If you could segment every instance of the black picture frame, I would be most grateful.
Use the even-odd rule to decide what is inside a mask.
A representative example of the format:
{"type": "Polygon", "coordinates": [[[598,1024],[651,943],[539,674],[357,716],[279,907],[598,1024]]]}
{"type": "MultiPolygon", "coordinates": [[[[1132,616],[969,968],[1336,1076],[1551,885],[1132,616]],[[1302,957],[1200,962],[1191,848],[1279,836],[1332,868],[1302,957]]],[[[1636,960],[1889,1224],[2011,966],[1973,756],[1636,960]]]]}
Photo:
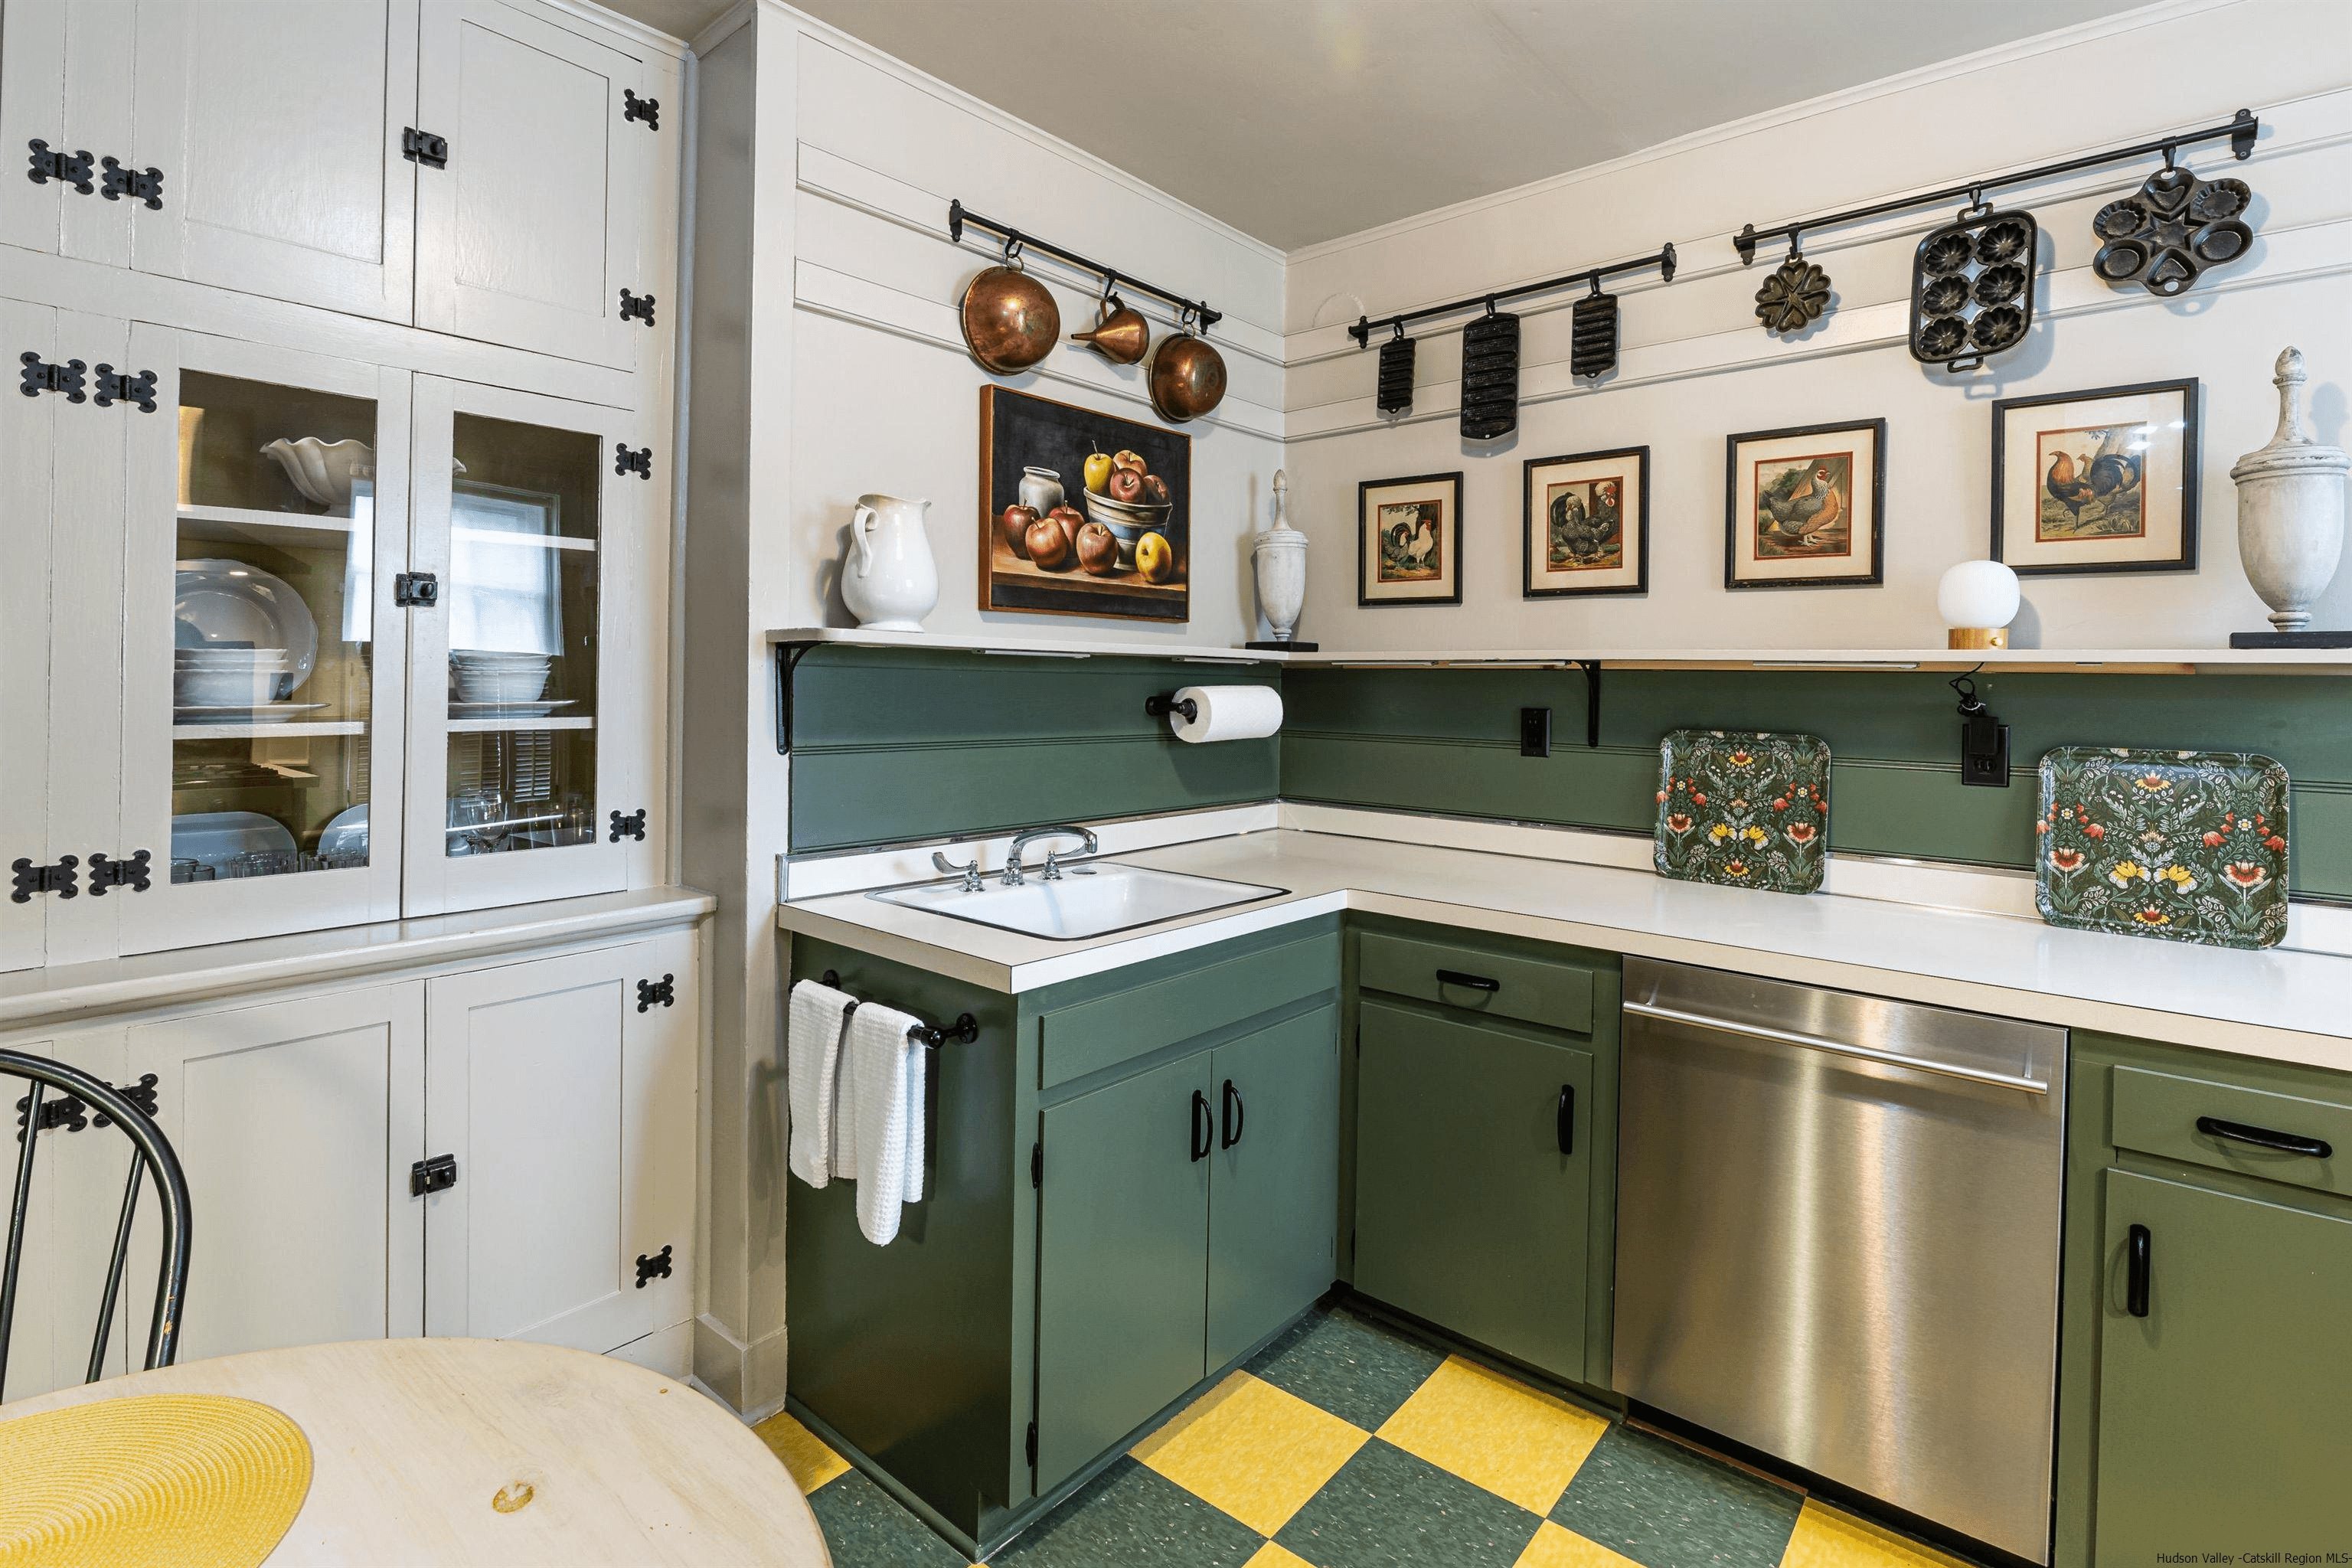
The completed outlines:
{"type": "Polygon", "coordinates": [[[981,611],[1075,616],[1181,623],[1189,621],[1192,438],[1188,434],[988,383],[981,387],[977,595],[981,611]],[[1101,578],[1068,564],[1048,573],[1000,540],[998,519],[1020,496],[1020,484],[1029,464],[1050,468],[1064,489],[1065,503],[1092,517],[1083,473],[1087,454],[1132,449],[1170,489],[1169,510],[1158,531],[1173,550],[1172,574],[1161,582],[1147,582],[1130,566],[1101,578]]]}
{"type": "Polygon", "coordinates": [[[1641,595],[1649,593],[1650,540],[1650,447],[1646,445],[1525,459],[1521,481],[1523,599],[1641,595]],[[1635,554],[1636,581],[1631,584],[1593,587],[1572,586],[1536,588],[1534,481],[1538,469],[1570,464],[1599,463],[1629,458],[1635,468],[1638,502],[1635,523],[1639,542],[1635,554]]]}
{"type": "Polygon", "coordinates": [[[1464,539],[1462,500],[1465,472],[1455,471],[1360,481],[1357,535],[1358,555],[1356,578],[1359,607],[1400,607],[1458,605],[1463,602],[1462,543],[1464,539]],[[1450,595],[1370,597],[1366,591],[1370,529],[1367,510],[1372,492],[1403,486],[1442,486],[1450,488],[1452,589],[1450,595]]]}
{"type": "Polygon", "coordinates": [[[2020,576],[2087,576],[2153,572],[2196,572],[2199,564],[2199,496],[2200,486],[2201,381],[2194,377],[1996,400],[1991,405],[1992,423],[1989,558],[2008,564],[2020,576]],[[2010,411],[2115,397],[2158,395],[2176,392],[2182,395],[2180,515],[2181,551],[2179,556],[2149,561],[2032,565],[2009,563],[2004,552],[2005,472],[2008,456],[2005,427],[2010,411]]]}
{"type": "Polygon", "coordinates": [[[1725,529],[1725,588],[1731,591],[1884,586],[1885,512],[1886,420],[1883,418],[1833,421],[1820,424],[1730,434],[1727,437],[1725,529]],[[1871,517],[1871,571],[1866,574],[1741,580],[1738,574],[1741,528],[1739,472],[1741,446],[1746,443],[1869,431],[1872,447],[1871,517]]]}

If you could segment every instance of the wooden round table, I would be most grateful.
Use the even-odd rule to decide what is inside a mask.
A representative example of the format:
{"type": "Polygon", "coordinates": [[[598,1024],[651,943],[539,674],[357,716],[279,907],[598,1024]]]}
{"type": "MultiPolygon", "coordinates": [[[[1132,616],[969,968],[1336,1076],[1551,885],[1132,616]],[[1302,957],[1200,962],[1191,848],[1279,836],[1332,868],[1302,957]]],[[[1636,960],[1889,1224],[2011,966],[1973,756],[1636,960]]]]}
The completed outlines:
{"type": "Polygon", "coordinates": [[[830,1559],[809,1506],[782,1464],[732,1414],[687,1385],[611,1358],[524,1342],[423,1338],[323,1344],[204,1360],[60,1390],[0,1406],[0,1419],[145,1393],[236,1395],[276,1407],[299,1426],[313,1449],[313,1478],[303,1505],[269,1564],[479,1564],[486,1568],[601,1564],[758,1564],[783,1568],[829,1568],[830,1559]]]}

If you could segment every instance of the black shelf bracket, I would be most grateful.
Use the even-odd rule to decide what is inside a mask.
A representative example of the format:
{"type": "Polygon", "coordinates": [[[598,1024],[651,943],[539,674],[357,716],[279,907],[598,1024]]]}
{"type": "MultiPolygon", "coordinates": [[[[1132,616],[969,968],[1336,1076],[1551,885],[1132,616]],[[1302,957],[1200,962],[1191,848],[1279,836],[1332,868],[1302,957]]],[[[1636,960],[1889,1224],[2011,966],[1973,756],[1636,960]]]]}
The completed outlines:
{"type": "Polygon", "coordinates": [[[2230,121],[2014,172],[1982,176],[1937,190],[1902,196],[1855,208],[1760,229],[1748,224],[1731,240],[1744,265],[1752,263],[1760,244],[1917,207],[1945,205],[1964,197],[1973,204],[1981,202],[1987,192],[2005,186],[2026,184],[2108,163],[2162,154],[2169,163],[2181,147],[2227,137],[2234,158],[2242,161],[2252,155],[2261,125],[2252,111],[2242,108],[2230,121]]]}
{"type": "Polygon", "coordinates": [[[1577,661],[1584,673],[1587,689],[1586,743],[1589,749],[1597,749],[1601,742],[1601,664],[1599,659],[1581,659],[1577,661]]]}
{"type": "Polygon", "coordinates": [[[952,242],[961,244],[967,226],[995,235],[1003,241],[1008,257],[1024,249],[1044,253],[1078,268],[1097,275],[1106,295],[1121,287],[1152,297],[1177,308],[1180,317],[1190,311],[1202,331],[1223,319],[1223,314],[1204,303],[1152,285],[1125,271],[1108,267],[1013,226],[969,211],[957,198],[949,205],[949,232],[952,242]]]}
{"type": "Polygon", "coordinates": [[[1651,255],[1585,269],[1559,277],[1482,294],[1449,303],[1417,309],[1375,319],[1363,317],[1347,329],[1360,349],[1368,346],[1371,334],[1422,320],[1475,310],[1492,311],[1498,302],[1581,285],[1597,286],[1602,279],[1616,274],[1658,268],[1663,281],[1672,282],[1678,266],[1675,247],[1669,242],[1651,255]]]}
{"type": "Polygon", "coordinates": [[[793,744],[794,693],[794,673],[798,664],[818,644],[808,642],[776,643],[773,652],[776,681],[776,741],[778,755],[792,755],[793,744]]]}

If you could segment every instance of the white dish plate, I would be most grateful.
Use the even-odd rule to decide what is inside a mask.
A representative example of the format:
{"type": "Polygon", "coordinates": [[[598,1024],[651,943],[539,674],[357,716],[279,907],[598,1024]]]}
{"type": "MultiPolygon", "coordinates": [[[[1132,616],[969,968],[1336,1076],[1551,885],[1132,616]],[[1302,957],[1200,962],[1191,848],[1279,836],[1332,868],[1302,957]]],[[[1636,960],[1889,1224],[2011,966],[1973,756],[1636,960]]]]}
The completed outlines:
{"type": "Polygon", "coordinates": [[[276,576],[230,558],[205,558],[175,562],[174,647],[205,648],[218,645],[263,654],[282,649],[290,668],[277,677],[277,696],[291,696],[307,679],[317,658],[317,625],[308,606],[292,587],[276,576]]]}
{"type": "Polygon", "coordinates": [[[248,853],[296,853],[297,844],[289,832],[278,821],[258,813],[236,811],[177,816],[172,819],[172,858],[194,859],[219,869],[239,855],[248,853]]]}
{"type": "Polygon", "coordinates": [[[328,704],[321,702],[301,703],[277,702],[262,706],[238,706],[176,705],[173,710],[175,720],[190,722],[262,723],[289,721],[299,714],[325,708],[328,704]]]}
{"type": "Polygon", "coordinates": [[[317,851],[320,856],[343,855],[363,856],[367,853],[369,837],[368,805],[362,803],[347,808],[330,820],[321,831],[317,851]]]}
{"type": "Polygon", "coordinates": [[[455,718],[506,718],[543,717],[558,709],[574,705],[578,700],[535,700],[510,702],[481,701],[463,701],[453,700],[448,703],[449,716],[455,718]]]}

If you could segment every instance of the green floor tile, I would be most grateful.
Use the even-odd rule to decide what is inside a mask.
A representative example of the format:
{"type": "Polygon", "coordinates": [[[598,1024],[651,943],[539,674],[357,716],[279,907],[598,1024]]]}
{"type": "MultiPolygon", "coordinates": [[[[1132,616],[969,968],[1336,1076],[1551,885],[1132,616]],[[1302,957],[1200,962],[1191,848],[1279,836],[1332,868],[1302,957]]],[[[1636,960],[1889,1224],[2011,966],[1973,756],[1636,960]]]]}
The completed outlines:
{"type": "Polygon", "coordinates": [[[966,1568],[967,1559],[858,1470],[852,1469],[809,1494],[809,1501],[832,1555],[834,1568],[966,1568]]]}
{"type": "Polygon", "coordinates": [[[1241,1568],[1265,1542],[1258,1533],[1130,1458],[1123,1457],[991,1560],[997,1568],[1241,1568]]]}
{"type": "Polygon", "coordinates": [[[1376,1430],[1444,1362],[1440,1352],[1343,1309],[1311,1314],[1259,1353],[1246,1367],[1252,1373],[1367,1431],[1376,1430]]]}
{"type": "Polygon", "coordinates": [[[1506,1568],[1516,1561],[1539,1527],[1538,1516],[1374,1437],[1284,1526],[1276,1543],[1319,1568],[1506,1568]]]}
{"type": "Polygon", "coordinates": [[[1799,1495],[1659,1437],[1620,1425],[1612,1426],[1585,1460],[1549,1517],[1564,1527],[1651,1568],[1775,1568],[1787,1545],[1802,1503],[1799,1495]]]}

